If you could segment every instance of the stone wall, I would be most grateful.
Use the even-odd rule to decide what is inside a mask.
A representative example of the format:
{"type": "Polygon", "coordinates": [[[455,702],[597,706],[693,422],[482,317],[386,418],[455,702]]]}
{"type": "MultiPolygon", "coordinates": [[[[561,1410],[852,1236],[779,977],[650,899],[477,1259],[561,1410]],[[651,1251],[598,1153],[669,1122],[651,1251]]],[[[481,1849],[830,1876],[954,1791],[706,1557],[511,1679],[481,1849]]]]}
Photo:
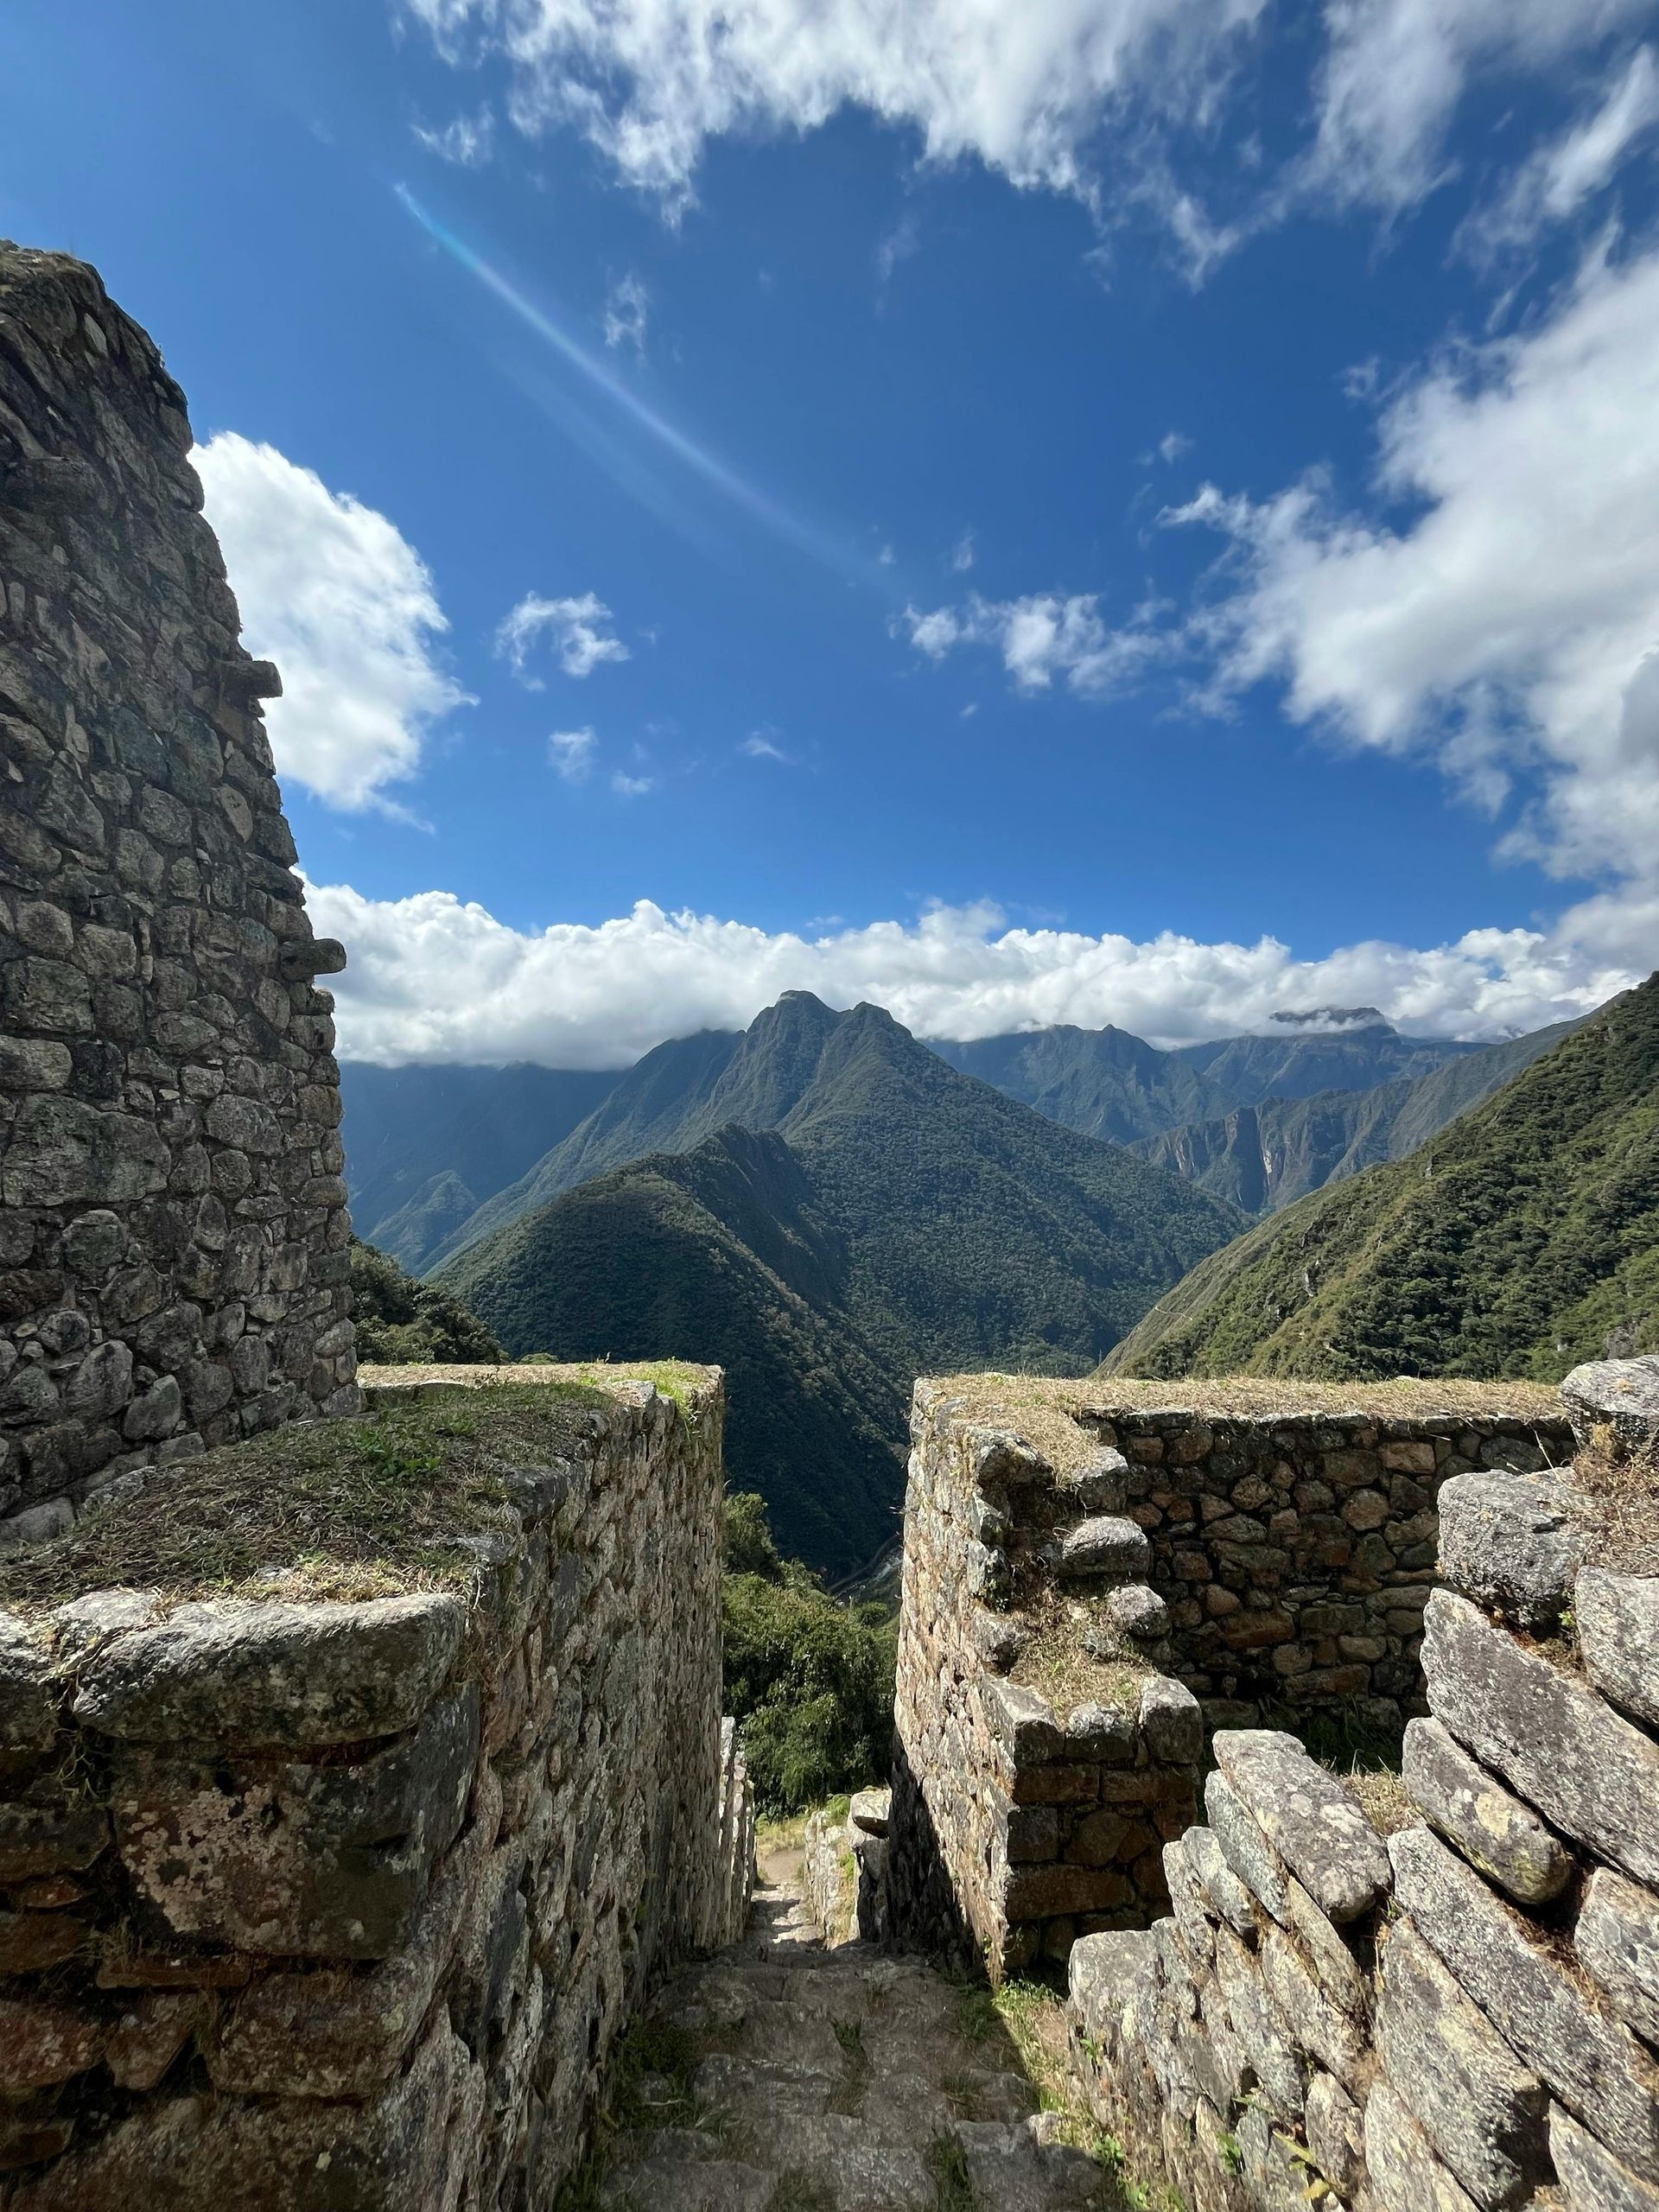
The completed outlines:
{"type": "Polygon", "coordinates": [[[1570,1457],[1572,1435],[1563,1415],[1433,1406],[1433,1386],[1419,1386],[1428,1408],[1410,1414],[1342,1409],[1339,1396],[1287,1411],[1229,1414],[1192,1403],[1131,1404],[1112,1397],[1109,1380],[1077,1406],[1077,1423],[1129,1462],[1127,1513],[1147,1532],[1152,1551],[1146,1578],[1170,1607],[1173,1670],[1200,1697],[1208,1726],[1254,1726],[1265,1718],[1341,1704],[1371,1727],[1397,1730],[1405,1714],[1420,1709],[1422,1614],[1434,1582],[1440,1487],[1471,1470],[1533,1471],[1570,1457]]]}
{"type": "Polygon", "coordinates": [[[1192,1821],[1202,1737],[1198,1705],[1179,1681],[1134,1657],[1079,1662],[1069,1693],[1015,1679],[1056,1614],[1062,1624],[1133,1592],[1164,1626],[1157,1600],[1132,1580],[1147,1564],[1147,1540],[1138,1526],[1103,1509],[1121,1506],[1128,1470],[1117,1452],[1096,1450],[1084,1467],[1062,1472],[1009,1431],[972,1419],[947,1387],[924,1382],[916,1386],[906,1509],[895,1718],[896,1744],[887,1873],[891,1925],[901,1941],[989,1963],[994,1977],[1042,1957],[1063,1961],[1077,1933],[1144,1924],[1166,1904],[1160,1847],[1192,1821]]]}
{"type": "Polygon", "coordinates": [[[313,939],[257,702],[280,689],[275,671],[240,649],[238,612],[201,503],[183,398],[152,345],[82,263],[0,245],[0,1548],[61,1529],[99,1485],[313,1409],[348,1413],[356,1403],[332,1001],[310,979],[344,965],[339,945],[313,939]]]}
{"type": "Polygon", "coordinates": [[[1098,2117],[1144,2167],[1161,2166],[1197,2212],[1269,2212],[1310,2202],[1373,2212],[1656,2212],[1659,2189],[1659,1361],[1612,1363],[1570,1376],[1566,1392],[1590,1452],[1567,1476],[1460,1475],[1440,1496],[1444,1585],[1428,1600],[1423,1661],[1428,1713],[1407,1728],[1402,1802],[1379,1830],[1339,1782],[1277,1731],[1219,1732],[1206,1792],[1207,1819],[1166,1852],[1173,1914],[1147,1931],[1097,1935],[1076,1945],[1070,1963],[1074,2067],[1098,2117]],[[1621,1457],[1643,1440],[1632,1407],[1652,1408],[1645,1459],[1621,1457]]]}
{"type": "Polygon", "coordinates": [[[803,1888],[809,1912],[825,1944],[832,1948],[852,1941],[882,1942],[887,1935],[887,1866],[891,1796],[887,1789],[867,1789],[853,1794],[843,1815],[838,1803],[817,1808],[806,1819],[803,1847],[803,1888]]]}
{"type": "MultiPolygon", "coordinates": [[[[753,1818],[737,1745],[719,1719],[720,1381],[704,1370],[682,1408],[645,1381],[607,1380],[600,1409],[574,1413],[566,1456],[496,1470],[510,1502],[468,1548],[472,1580],[357,1601],[237,1599],[169,1605],[145,1591],[99,1589],[0,1619],[0,2201],[12,2212],[145,2204],[220,2212],[229,2204],[304,2212],[472,2212],[548,2204],[580,2157],[606,2055],[655,1974],[682,1954],[734,1941],[747,1916],[753,1818]]],[[[378,1422],[330,1425],[384,1459],[404,1445],[378,1422]]],[[[217,1455],[191,1471],[192,1497],[208,1497],[217,1455]]]]}

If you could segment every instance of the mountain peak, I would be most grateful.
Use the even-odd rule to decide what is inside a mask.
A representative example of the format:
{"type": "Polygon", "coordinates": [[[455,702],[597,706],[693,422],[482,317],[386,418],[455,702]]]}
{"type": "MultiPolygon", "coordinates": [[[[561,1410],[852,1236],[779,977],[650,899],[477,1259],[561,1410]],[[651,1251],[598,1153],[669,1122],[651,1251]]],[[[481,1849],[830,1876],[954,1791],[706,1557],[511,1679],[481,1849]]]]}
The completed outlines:
{"type": "Polygon", "coordinates": [[[1382,1032],[1391,1036],[1396,1033],[1391,1023],[1374,1007],[1363,1006],[1354,1007],[1327,1007],[1273,1011],[1269,1020],[1303,1033],[1343,1034],[1366,1032],[1382,1032]]]}

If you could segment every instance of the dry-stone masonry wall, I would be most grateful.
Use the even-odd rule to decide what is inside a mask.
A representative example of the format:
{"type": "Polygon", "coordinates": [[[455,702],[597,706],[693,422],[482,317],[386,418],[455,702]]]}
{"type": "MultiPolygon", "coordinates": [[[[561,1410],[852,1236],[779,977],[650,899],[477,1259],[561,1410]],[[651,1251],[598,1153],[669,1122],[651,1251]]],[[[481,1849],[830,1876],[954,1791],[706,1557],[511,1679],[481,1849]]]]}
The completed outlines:
{"type": "Polygon", "coordinates": [[[831,1948],[853,1940],[880,1942],[887,1936],[887,1865],[891,1794],[887,1789],[868,1789],[853,1794],[843,1815],[836,1804],[815,1809],[807,1818],[804,1834],[802,1885],[806,1908],[821,1938],[831,1948]]]}
{"type": "Polygon", "coordinates": [[[184,400],[153,345],[82,263],[0,244],[0,1545],[50,1535],[101,1484],[312,1409],[347,1413],[356,1403],[332,1001],[310,979],[344,965],[340,946],[312,937],[257,701],[280,689],[274,669],[250,659],[194,469],[184,400]]]}
{"type": "Polygon", "coordinates": [[[1197,2212],[1276,2212],[1311,2202],[1371,2212],[1656,2212],[1659,2187],[1659,1362],[1603,1363],[1569,1379],[1567,1401],[1602,1473],[1456,1477],[1440,1495],[1441,1586],[1429,1599],[1423,1657],[1428,1711],[1407,1728],[1402,1822],[1385,1840],[1341,1785],[1288,1735],[1262,1729],[1218,1732],[1205,1796],[1207,1817],[1165,1853],[1173,1914],[1148,1930],[1082,1940],[1070,1956],[1074,2065],[1098,2115],[1143,2162],[1161,2164],[1197,2212]]]}
{"type": "Polygon", "coordinates": [[[1063,1961],[1077,1933],[1143,1925],[1166,1905],[1160,1847],[1192,1821],[1202,1738],[1200,1708],[1181,1683],[1135,1657],[1079,1665],[1071,1690],[1016,1679],[1030,1653],[1071,1640],[1075,1615],[1118,1618],[1128,1637],[1161,1649],[1165,1609],[1137,1580],[1150,1557],[1143,1530],[1120,1513],[1128,1471],[1118,1452],[1099,1449],[1086,1467],[1063,1474],[1010,1431],[971,1420],[947,1388],[922,1381],[916,1387],[906,1516],[888,1886],[893,1929],[901,1940],[972,1958],[985,1955],[995,1976],[1043,1956],[1063,1961]]]}
{"type": "Polygon", "coordinates": [[[1279,1711],[1298,1714],[1338,1703],[1374,1727],[1397,1730],[1404,1715],[1420,1709],[1421,1617],[1434,1581],[1440,1485],[1470,1471],[1536,1470],[1571,1457],[1572,1436],[1562,1415],[1448,1409],[1403,1415],[1339,1409],[1223,1414],[1176,1403],[1146,1407],[1112,1400],[1110,1382],[1077,1408],[1077,1422],[1129,1462],[1126,1512],[1147,1531],[1152,1550],[1145,1577],[1169,1606],[1173,1670],[1200,1697],[1208,1726],[1251,1726],[1279,1711]]]}
{"type": "Polygon", "coordinates": [[[168,1609],[143,1592],[100,1591],[0,1624],[0,2197],[8,2212],[93,2212],[93,2207],[281,2208],[281,2212],[451,2212],[547,2205],[579,2158],[606,2054],[658,1967],[738,1936],[748,1911],[753,1819],[737,1746],[719,1719],[720,1384],[709,1371],[682,1408],[645,1381],[608,1383],[608,1405],[580,1416],[568,1458],[512,1472],[499,1531],[478,1539],[471,1589],[431,1588],[365,1602],[200,1602],[168,1609]]]}

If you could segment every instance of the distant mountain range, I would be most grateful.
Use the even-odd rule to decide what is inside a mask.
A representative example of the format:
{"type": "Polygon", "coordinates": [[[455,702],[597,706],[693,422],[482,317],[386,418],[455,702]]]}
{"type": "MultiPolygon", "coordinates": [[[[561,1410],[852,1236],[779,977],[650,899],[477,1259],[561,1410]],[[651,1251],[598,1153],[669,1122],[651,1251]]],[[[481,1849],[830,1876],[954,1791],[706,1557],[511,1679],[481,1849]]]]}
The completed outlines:
{"type": "Polygon", "coordinates": [[[782,1541],[832,1572],[856,1567],[891,1536],[899,1491],[905,1402],[914,1373],[996,1363],[1051,1372],[1083,1372],[1195,1262],[1245,1225],[1239,1211],[1122,1150],[1054,1123],[950,1065],[873,1006],[838,1014],[806,993],[790,993],[736,1039],[699,1038],[658,1048],[619,1083],[601,1106],[485,1211],[495,1219],[460,1243],[436,1276],[516,1353],[543,1349],[564,1357],[694,1355],[721,1362],[733,1374],[729,1459],[734,1479],[766,1495],[782,1541]]]}
{"type": "Polygon", "coordinates": [[[1280,1211],[1201,1263],[1108,1356],[1107,1372],[1176,1376],[1249,1372],[1357,1378],[1400,1374],[1556,1378],[1581,1359],[1659,1349],[1659,975],[1568,1030],[1497,1091],[1421,1142],[1414,1153],[1329,1185],[1280,1211]]]}

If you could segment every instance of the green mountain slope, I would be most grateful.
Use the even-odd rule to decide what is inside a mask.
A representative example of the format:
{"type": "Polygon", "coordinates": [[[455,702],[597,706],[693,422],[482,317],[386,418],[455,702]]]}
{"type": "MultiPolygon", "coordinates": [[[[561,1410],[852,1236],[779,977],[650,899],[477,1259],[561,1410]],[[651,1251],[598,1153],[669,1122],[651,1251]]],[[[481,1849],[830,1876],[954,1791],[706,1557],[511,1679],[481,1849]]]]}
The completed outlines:
{"type": "Polygon", "coordinates": [[[1402,1374],[1556,1378],[1581,1359],[1659,1346],[1659,975],[1605,1007],[1406,1160],[1377,1166],[1300,1201],[1201,1262],[1108,1357],[1108,1372],[1155,1375],[1277,1372],[1352,1378],[1402,1374]]]}
{"type": "Polygon", "coordinates": [[[446,1274],[443,1285],[484,1319],[515,1355],[543,1349],[561,1358],[652,1358],[690,1351],[726,1368],[728,1392],[726,1459],[733,1485],[762,1492],[784,1550],[836,1573],[855,1568],[893,1535],[901,1482],[908,1380],[866,1342],[844,1306],[845,1242],[824,1219],[804,1174],[780,1138],[730,1128],[685,1154],[651,1156],[585,1185],[504,1228],[463,1255],[446,1274]]]}
{"type": "Polygon", "coordinates": [[[391,1068],[346,1060],[340,1068],[347,1175],[354,1222],[361,1235],[417,1272],[426,1266],[439,1245],[484,1201],[520,1176],[596,1107],[619,1079],[615,1071],[551,1070],[532,1065],[411,1065],[391,1068]]]}
{"type": "Polygon", "coordinates": [[[1402,1159],[1572,1032],[1570,1021],[1499,1044],[1463,1052],[1415,1079],[1401,1078],[1368,1090],[1329,1090],[1306,1096],[1268,1098],[1215,1120],[1170,1130],[1141,1140],[1130,1148],[1253,1213],[1274,1210],[1384,1159],[1402,1159]]]}
{"type": "Polygon", "coordinates": [[[971,1042],[931,1041],[931,1049],[960,1071],[973,1075],[1050,1118],[1087,1135],[1123,1145],[1178,1126],[1224,1116],[1235,1103],[1231,1094],[1210,1082],[1198,1069],[1129,1033],[1109,1026],[1096,1032],[1060,1024],[1034,1033],[1005,1035],[971,1042]]]}
{"type": "MultiPolygon", "coordinates": [[[[683,1151],[654,1156],[582,1185],[466,1247],[440,1278],[499,1332],[511,1351],[644,1357],[697,1351],[733,1370],[732,1476],[767,1497],[787,1548],[836,1572],[865,1560],[892,1534],[905,1401],[916,1371],[990,1363],[1082,1372],[1196,1260],[1241,1226],[1238,1212],[1121,1151],[1059,1127],[947,1065],[879,1008],[836,1014],[805,995],[791,995],[755,1024],[710,1084],[709,1094],[781,1119],[770,1134],[728,1126],[683,1151]],[[772,1428],[760,1406],[741,1411],[745,1393],[760,1389],[772,1406],[798,1407],[785,1368],[791,1362],[823,1376],[812,1423],[793,1409],[772,1428]]],[[[686,1103],[683,1128],[712,1109],[701,1098],[686,1103]]]]}

